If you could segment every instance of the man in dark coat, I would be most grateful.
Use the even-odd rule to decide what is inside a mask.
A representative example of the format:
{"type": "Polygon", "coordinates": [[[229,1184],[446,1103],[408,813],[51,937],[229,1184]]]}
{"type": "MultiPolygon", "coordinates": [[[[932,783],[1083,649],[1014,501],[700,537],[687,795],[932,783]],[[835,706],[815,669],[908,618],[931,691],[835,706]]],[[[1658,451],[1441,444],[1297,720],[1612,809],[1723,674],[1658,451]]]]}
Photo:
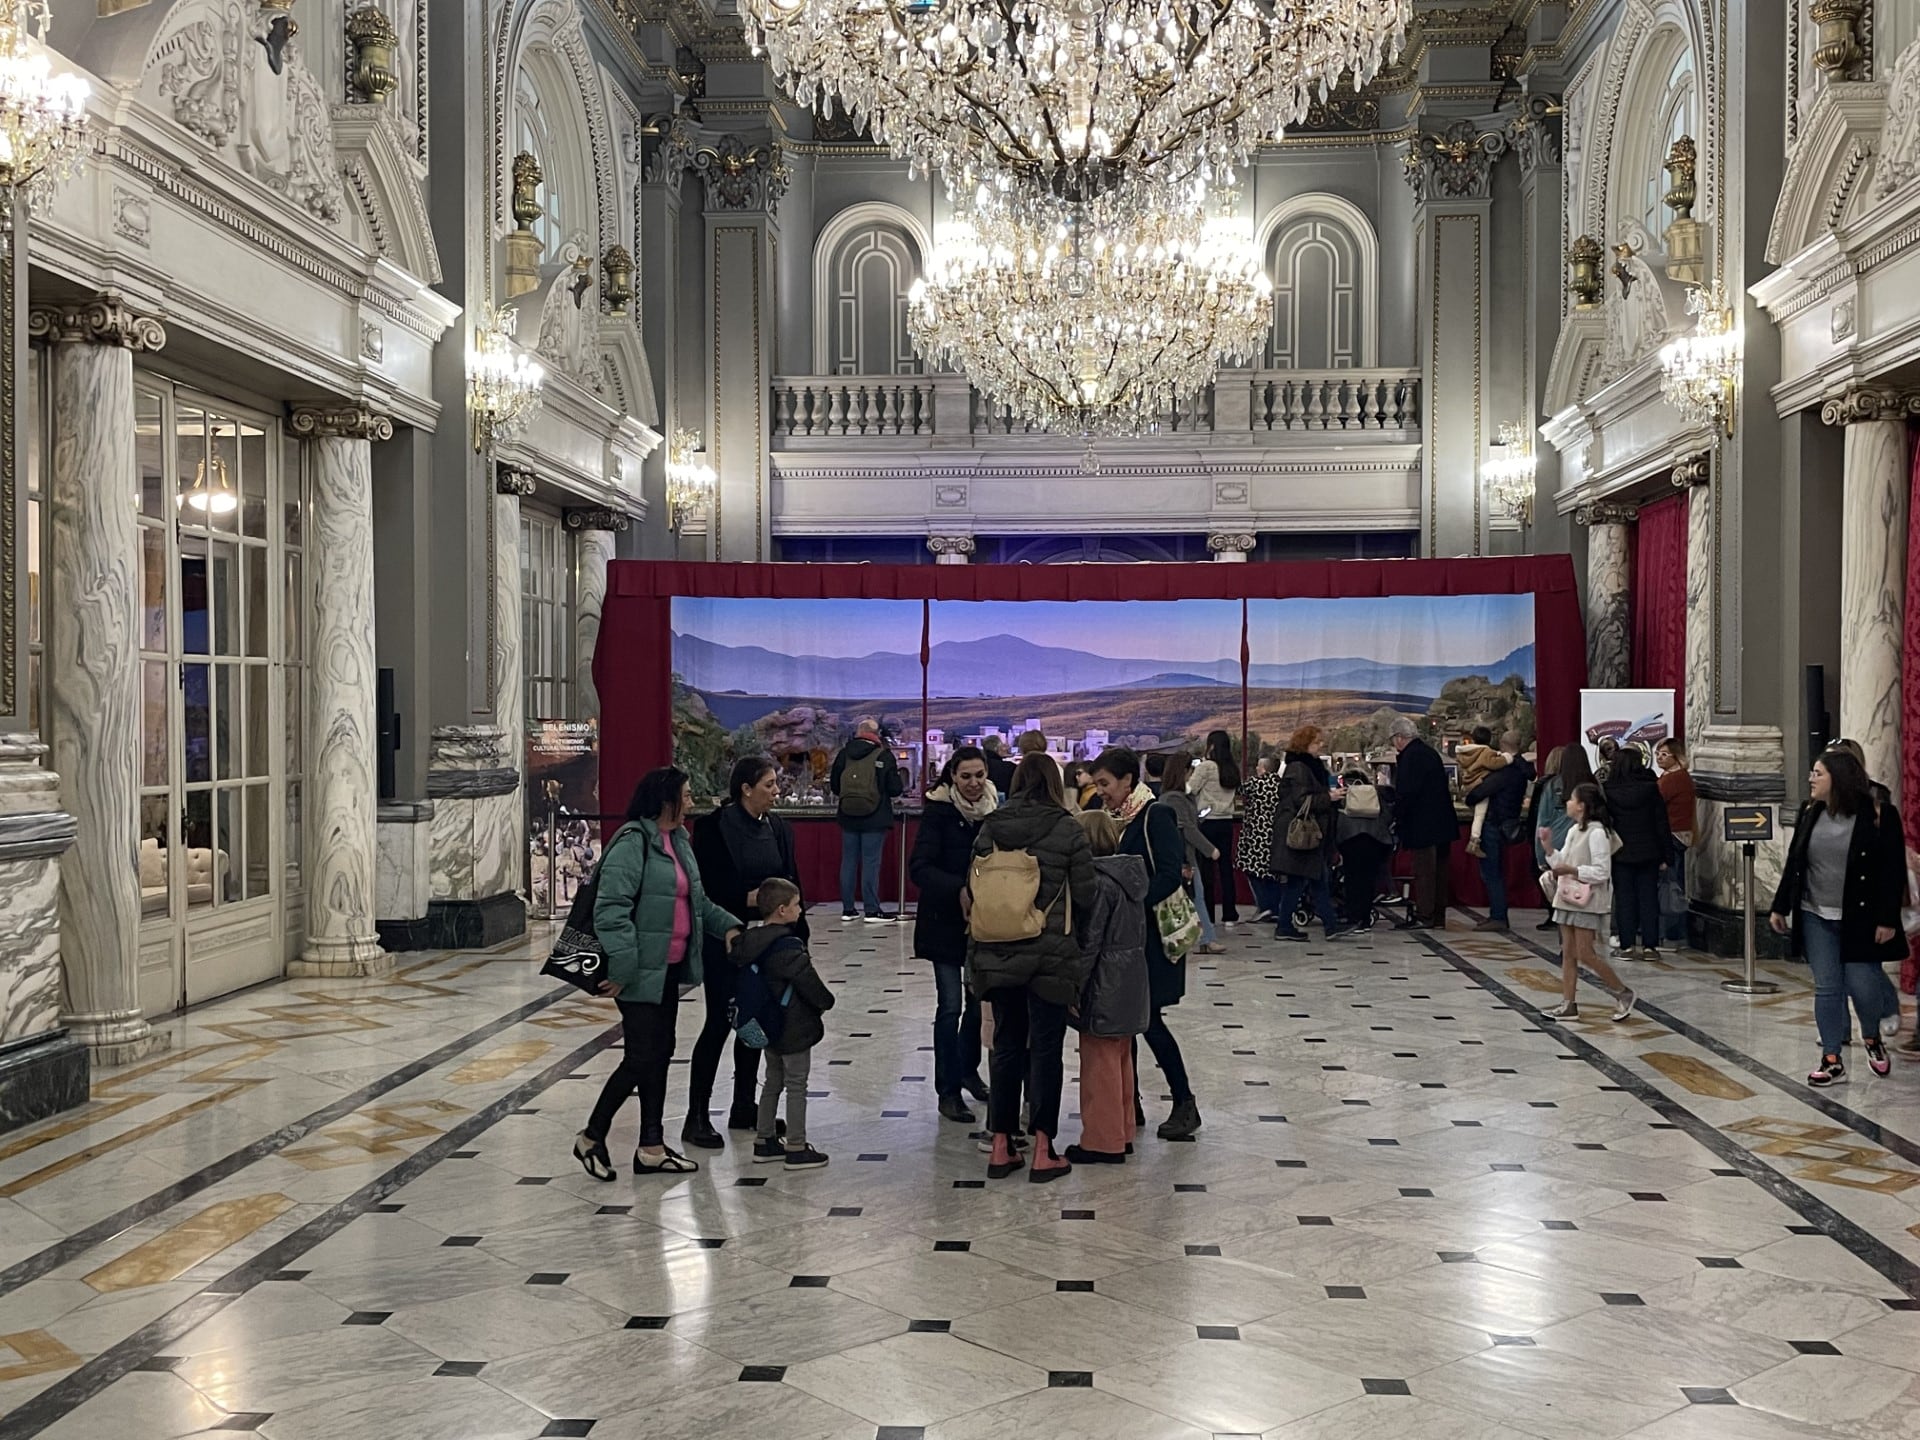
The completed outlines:
{"type": "Polygon", "coordinates": [[[1532,766],[1519,753],[1520,737],[1512,731],[1503,736],[1501,748],[1507,755],[1509,763],[1491,771],[1464,799],[1470,807],[1486,800],[1488,809],[1482,830],[1479,869],[1488,894],[1489,917],[1475,925],[1475,930],[1502,931],[1509,930],[1509,908],[1504,872],[1504,854],[1508,845],[1524,841],[1523,820],[1528,785],[1534,776],[1532,766]]]}
{"type": "Polygon", "coordinates": [[[895,820],[892,801],[904,792],[904,778],[892,750],[884,743],[878,721],[870,717],[859,720],[856,736],[834,757],[829,777],[829,789],[837,798],[837,820],[842,832],[842,854],[839,879],[843,921],[854,919],[856,899],[863,899],[867,922],[893,921],[897,916],[881,908],[880,877],[885,842],[895,820]]]}
{"type": "Polygon", "coordinates": [[[1448,901],[1450,849],[1460,830],[1443,762],[1437,752],[1419,736],[1412,721],[1404,717],[1394,721],[1390,734],[1398,756],[1394,777],[1396,830],[1401,848],[1411,853],[1413,868],[1413,916],[1399,928],[1445,928],[1448,901]]]}

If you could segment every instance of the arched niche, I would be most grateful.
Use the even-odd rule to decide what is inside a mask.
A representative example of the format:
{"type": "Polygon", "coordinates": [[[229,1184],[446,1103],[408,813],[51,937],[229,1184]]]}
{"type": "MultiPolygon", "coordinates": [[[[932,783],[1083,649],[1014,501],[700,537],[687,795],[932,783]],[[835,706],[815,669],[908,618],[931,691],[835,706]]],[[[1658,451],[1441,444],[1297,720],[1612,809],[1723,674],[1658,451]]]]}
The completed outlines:
{"type": "Polygon", "coordinates": [[[1378,238],[1369,219],[1356,205],[1332,194],[1314,193],[1291,197],[1268,214],[1257,232],[1256,243],[1273,285],[1273,329],[1268,340],[1267,363],[1272,368],[1321,370],[1371,367],[1378,363],[1378,238]]]}
{"type": "Polygon", "coordinates": [[[813,251],[813,345],[815,374],[918,373],[922,367],[908,339],[905,324],[907,296],[931,249],[930,237],[920,219],[899,206],[875,201],[853,205],[837,213],[820,231],[813,251]],[[877,367],[868,371],[856,368],[863,364],[877,367]]]}

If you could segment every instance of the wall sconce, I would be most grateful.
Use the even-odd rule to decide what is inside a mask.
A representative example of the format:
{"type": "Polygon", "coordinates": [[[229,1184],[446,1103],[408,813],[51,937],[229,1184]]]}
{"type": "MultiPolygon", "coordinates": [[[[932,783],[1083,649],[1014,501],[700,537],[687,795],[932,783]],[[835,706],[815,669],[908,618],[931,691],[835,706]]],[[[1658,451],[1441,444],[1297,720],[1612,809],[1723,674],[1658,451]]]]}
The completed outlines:
{"type": "Polygon", "coordinates": [[[1723,436],[1732,437],[1735,429],[1737,386],[1742,359],[1742,334],[1718,284],[1708,288],[1695,288],[1688,294],[1688,312],[1698,317],[1694,332],[1671,341],[1660,349],[1664,398],[1687,419],[1712,424],[1723,436]]]}
{"type": "Polygon", "coordinates": [[[391,21],[378,5],[367,4],[348,15],[345,28],[346,37],[353,48],[350,76],[351,88],[360,102],[377,104],[386,100],[399,86],[392,67],[399,38],[391,21]]]}
{"type": "Polygon", "coordinates": [[[478,453],[490,451],[520,431],[537,410],[544,381],[544,368],[517,347],[513,339],[518,325],[516,312],[495,312],[489,308],[481,314],[467,358],[467,395],[472,424],[474,450],[478,453]]]}
{"type": "Polygon", "coordinates": [[[625,317],[634,294],[634,261],[629,251],[617,242],[606,251],[601,261],[602,293],[608,305],[608,314],[617,317],[625,317]]]}
{"type": "Polygon", "coordinates": [[[1599,308],[1605,280],[1601,269],[1604,253],[1600,243],[1584,233],[1571,244],[1566,256],[1570,269],[1570,278],[1566,288],[1573,297],[1575,310],[1588,311],[1599,308]]]}
{"type": "Polygon", "coordinates": [[[672,438],[666,467],[668,516],[669,528],[676,531],[688,513],[705,509],[717,484],[717,476],[702,450],[702,434],[696,430],[676,429],[672,438]]]}
{"type": "Polygon", "coordinates": [[[1524,527],[1531,525],[1534,511],[1537,459],[1533,451],[1531,433],[1525,426],[1505,422],[1499,429],[1499,437],[1490,448],[1492,453],[1483,466],[1482,475],[1494,507],[1524,527]]]}

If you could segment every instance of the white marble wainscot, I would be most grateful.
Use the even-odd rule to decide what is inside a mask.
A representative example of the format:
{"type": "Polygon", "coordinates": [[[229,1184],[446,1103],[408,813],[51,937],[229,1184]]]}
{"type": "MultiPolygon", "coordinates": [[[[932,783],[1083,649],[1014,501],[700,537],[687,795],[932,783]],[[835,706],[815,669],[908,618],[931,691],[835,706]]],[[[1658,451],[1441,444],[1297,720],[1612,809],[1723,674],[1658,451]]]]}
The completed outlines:
{"type": "Polygon", "coordinates": [[[1907,415],[1920,412],[1920,398],[1861,386],[1824,405],[1822,419],[1845,425],[1841,588],[1840,732],[1862,744],[1870,776],[1900,794],[1902,629],[1904,617],[1908,497],[1910,481],[1907,415]]]}
{"type": "Polygon", "coordinates": [[[577,534],[574,636],[575,692],[577,718],[598,720],[600,707],[592,666],[603,616],[608,584],[608,567],[616,555],[614,532],[604,529],[582,529],[577,534]]]}
{"type": "MultiPolygon", "coordinates": [[[[1755,905],[1763,918],[1782,875],[1793,810],[1783,778],[1785,760],[1782,733],[1774,726],[1707,726],[1695,736],[1689,755],[1699,797],[1699,828],[1688,862],[1695,917],[1702,923],[1704,947],[1718,954],[1738,954],[1741,946],[1739,917],[1743,901],[1741,847],[1724,840],[1723,812],[1729,804],[1766,804],[1780,806],[1775,840],[1758,845],[1755,861],[1755,905]]],[[[1769,938],[1761,939],[1763,950],[1771,947],[1769,938]]]]}
{"type": "Polygon", "coordinates": [[[439,802],[431,800],[380,803],[377,813],[375,900],[378,930],[383,946],[389,950],[419,949],[427,943],[426,926],[432,894],[432,827],[439,802]]]}
{"type": "Polygon", "coordinates": [[[58,1026],[62,989],[59,938],[59,858],[71,845],[77,833],[73,817],[59,810],[59,776],[42,766],[48,749],[30,734],[0,734],[0,1043],[15,1042],[52,1032],[58,1026]]]}
{"type": "Polygon", "coordinates": [[[125,1064],[147,1052],[157,1041],[139,1003],[137,934],[140,916],[136,849],[139,715],[136,613],[139,557],[133,496],[138,490],[134,441],[133,350],[159,350],[166,338],[158,321],[135,314],[111,294],[31,313],[32,334],[51,343],[51,465],[46,510],[48,647],[52,767],[62,778],[63,808],[75,818],[75,842],[59,874],[59,918],[68,999],[63,1022],[102,1065],[125,1064]]]}
{"type": "Polygon", "coordinates": [[[1576,517],[1588,526],[1588,657],[1589,685],[1595,688],[1613,688],[1628,685],[1631,675],[1630,604],[1630,555],[1632,507],[1606,502],[1598,502],[1581,508],[1576,517]]]}
{"type": "Polygon", "coordinates": [[[372,562],[372,441],[392,438],[392,421],[356,406],[295,411],[291,429],[307,439],[312,516],[307,778],[305,798],[306,944],[289,973],[313,975],[371,975],[392,969],[393,959],[380,945],[376,923],[376,784],[374,605],[372,562]]]}

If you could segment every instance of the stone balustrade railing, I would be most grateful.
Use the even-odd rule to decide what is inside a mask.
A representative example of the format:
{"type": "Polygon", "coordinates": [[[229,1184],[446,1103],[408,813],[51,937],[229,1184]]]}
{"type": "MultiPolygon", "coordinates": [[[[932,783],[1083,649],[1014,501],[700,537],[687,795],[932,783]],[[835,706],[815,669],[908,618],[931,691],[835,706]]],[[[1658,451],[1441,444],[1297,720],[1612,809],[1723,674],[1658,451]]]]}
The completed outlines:
{"type": "MultiPolygon", "coordinates": [[[[1151,433],[1165,436],[1242,431],[1252,443],[1274,443],[1288,433],[1367,432],[1397,439],[1415,440],[1422,427],[1418,370],[1224,371],[1214,385],[1193,395],[1170,397],[1166,411],[1151,433]],[[1245,423],[1234,413],[1242,402],[1249,406],[1245,423]]],[[[1050,433],[1015,417],[969,386],[963,375],[795,376],[775,377],[771,393],[772,436],[782,442],[871,437],[942,437],[946,443],[969,444],[976,438],[1050,433]]]]}

